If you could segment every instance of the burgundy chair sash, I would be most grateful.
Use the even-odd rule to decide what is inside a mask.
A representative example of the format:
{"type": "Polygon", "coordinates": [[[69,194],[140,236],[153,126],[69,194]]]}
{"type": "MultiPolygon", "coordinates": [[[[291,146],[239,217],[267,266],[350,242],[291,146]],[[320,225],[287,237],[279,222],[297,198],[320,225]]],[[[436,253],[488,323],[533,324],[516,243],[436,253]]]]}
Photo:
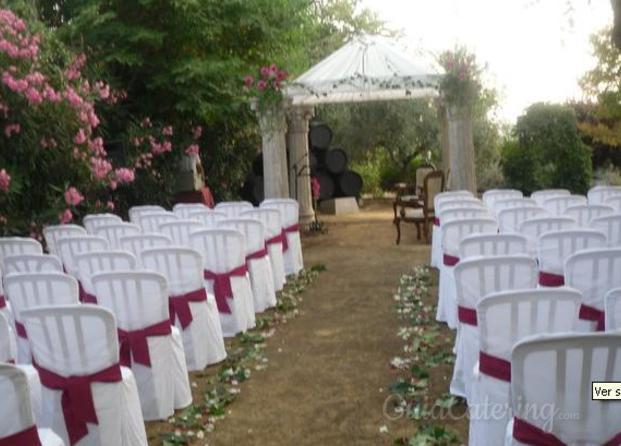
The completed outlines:
{"type": "Polygon", "coordinates": [[[564,285],[564,276],[559,274],[551,273],[543,271],[539,271],[539,285],[547,287],[559,287],[564,285]]]}
{"type": "Polygon", "coordinates": [[[150,356],[147,339],[148,337],[163,336],[167,336],[171,334],[171,329],[170,320],[168,319],[142,329],[129,331],[125,331],[120,329],[117,330],[119,339],[120,357],[120,362],[123,366],[130,367],[133,359],[134,362],[151,368],[150,356]]]}
{"type": "Polygon", "coordinates": [[[509,382],[511,381],[511,365],[510,361],[488,354],[480,350],[479,359],[479,368],[480,372],[497,379],[509,382]]]}
{"type": "Polygon", "coordinates": [[[64,419],[71,445],[75,444],[88,434],[88,428],[87,423],[98,424],[98,420],[94,404],[91,384],[95,382],[110,383],[120,382],[122,378],[120,367],[118,363],[107,368],[89,375],[64,377],[41,367],[33,361],[33,366],[38,370],[42,385],[50,389],[62,391],[61,403],[64,419]]]}
{"type": "Polygon", "coordinates": [[[41,443],[36,426],[33,426],[20,432],[11,435],[7,437],[0,438],[0,446],[41,446],[41,443]]]}
{"type": "Polygon", "coordinates": [[[598,331],[605,331],[605,312],[594,307],[588,305],[582,304],[580,308],[579,315],[579,319],[597,322],[596,329],[598,331]]]}
{"type": "Polygon", "coordinates": [[[475,309],[467,308],[469,307],[458,306],[458,320],[462,323],[474,326],[477,326],[477,313],[475,309]]]}
{"type": "Polygon", "coordinates": [[[214,292],[217,305],[219,312],[230,314],[231,310],[226,299],[234,297],[233,296],[231,285],[231,277],[237,276],[238,277],[244,277],[247,273],[247,266],[244,264],[228,272],[222,273],[215,273],[208,270],[204,270],[204,278],[207,280],[214,280],[214,292]]]}
{"type": "Polygon", "coordinates": [[[460,261],[459,257],[453,256],[449,254],[445,253],[443,255],[443,262],[445,266],[452,266],[456,265],[460,261]]]}
{"type": "Polygon", "coordinates": [[[24,339],[27,339],[27,335],[25,327],[21,322],[15,321],[15,330],[18,336],[24,339]]]}
{"type": "Polygon", "coordinates": [[[170,296],[169,301],[170,320],[172,325],[174,325],[176,319],[178,319],[182,328],[184,330],[192,323],[193,319],[192,313],[190,307],[190,302],[202,302],[207,300],[207,291],[203,288],[183,294],[182,295],[170,296]]]}
{"type": "MultiPolygon", "coordinates": [[[[533,425],[526,421],[516,417],[514,417],[513,432],[513,438],[525,444],[533,446],[568,446],[566,444],[553,434],[545,431],[537,426],[533,425]]],[[[602,446],[621,446],[621,433],[619,433],[610,440],[603,444],[602,446]]]]}
{"type": "Polygon", "coordinates": [[[261,259],[268,255],[267,247],[264,246],[263,248],[250,254],[246,256],[246,260],[247,262],[251,260],[260,259],[261,259]]]}
{"type": "Polygon", "coordinates": [[[0,295],[0,309],[4,308],[8,305],[6,305],[6,300],[4,295],[0,295]]]}
{"type": "Polygon", "coordinates": [[[433,222],[434,225],[436,226],[440,226],[440,221],[439,217],[434,217],[433,222]]]}
{"type": "Polygon", "coordinates": [[[288,249],[288,246],[286,234],[284,230],[282,230],[279,234],[267,240],[266,241],[266,245],[275,244],[282,244],[282,248],[283,252],[286,251],[285,247],[286,245],[288,249]]]}
{"type": "Polygon", "coordinates": [[[283,251],[287,251],[288,249],[288,243],[287,234],[290,233],[294,233],[299,232],[300,226],[299,228],[299,224],[295,224],[291,225],[283,229],[284,234],[283,235],[283,251]]]}
{"type": "Polygon", "coordinates": [[[98,304],[97,299],[95,295],[91,294],[85,290],[83,288],[83,292],[80,298],[81,302],[87,304],[98,304]]]}

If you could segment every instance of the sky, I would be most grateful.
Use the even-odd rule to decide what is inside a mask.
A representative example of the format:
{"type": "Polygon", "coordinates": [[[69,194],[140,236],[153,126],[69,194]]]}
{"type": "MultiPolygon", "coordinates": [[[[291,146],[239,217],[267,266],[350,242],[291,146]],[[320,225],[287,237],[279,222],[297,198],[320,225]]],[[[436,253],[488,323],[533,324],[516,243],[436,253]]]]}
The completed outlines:
{"type": "Polygon", "coordinates": [[[498,88],[501,100],[498,118],[513,123],[527,106],[538,101],[559,102],[582,96],[578,81],[583,74],[595,65],[589,41],[590,34],[612,24],[613,15],[609,0],[362,0],[361,5],[374,11],[392,28],[402,30],[404,35],[400,43],[410,51],[424,51],[431,56],[463,44],[476,54],[479,62],[487,65],[486,84],[498,88]]]}

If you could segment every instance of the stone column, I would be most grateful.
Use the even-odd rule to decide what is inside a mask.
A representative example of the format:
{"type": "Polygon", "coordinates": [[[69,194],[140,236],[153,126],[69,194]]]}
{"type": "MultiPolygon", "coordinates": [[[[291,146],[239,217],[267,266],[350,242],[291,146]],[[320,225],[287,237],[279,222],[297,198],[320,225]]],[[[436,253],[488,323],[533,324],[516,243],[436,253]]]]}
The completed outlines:
{"type": "Polygon", "coordinates": [[[265,198],[289,198],[289,188],[288,173],[286,153],[286,132],[285,103],[284,102],[276,106],[265,108],[259,108],[256,102],[252,102],[252,107],[257,113],[259,124],[262,134],[262,144],[264,179],[264,194],[265,198]]]}
{"type": "Polygon", "coordinates": [[[289,150],[289,168],[291,184],[291,196],[299,202],[299,220],[301,225],[309,225],[314,219],[314,211],[312,205],[312,198],[310,182],[310,171],[308,137],[309,125],[309,120],[314,116],[314,109],[310,106],[295,106],[290,109],[288,114],[289,120],[288,146],[289,150]]]}
{"type": "Polygon", "coordinates": [[[449,107],[447,110],[447,131],[450,162],[451,189],[456,190],[465,189],[477,194],[477,188],[475,170],[474,146],[473,139],[471,109],[468,107],[449,107]]]}
{"type": "Polygon", "coordinates": [[[440,135],[441,155],[442,159],[441,164],[441,168],[445,175],[446,182],[445,186],[448,191],[451,187],[450,182],[450,150],[448,134],[448,118],[446,109],[441,103],[438,107],[438,120],[440,124],[440,135]]]}

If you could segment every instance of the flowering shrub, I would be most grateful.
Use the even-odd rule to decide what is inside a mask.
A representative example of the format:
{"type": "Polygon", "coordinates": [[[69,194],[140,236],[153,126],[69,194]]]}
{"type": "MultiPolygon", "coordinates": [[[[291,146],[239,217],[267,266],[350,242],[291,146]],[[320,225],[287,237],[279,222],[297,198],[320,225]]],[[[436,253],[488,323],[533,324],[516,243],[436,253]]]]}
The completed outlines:
{"type": "Polygon", "coordinates": [[[311,176],[311,188],[312,196],[314,200],[318,200],[320,196],[321,190],[321,188],[319,180],[315,176],[311,176]]]}
{"type": "Polygon", "coordinates": [[[462,106],[471,105],[480,93],[482,87],[480,80],[481,69],[477,66],[475,55],[470,53],[464,47],[460,47],[452,51],[447,51],[441,54],[439,58],[439,63],[445,69],[445,74],[442,78],[440,85],[441,95],[446,105],[451,106],[462,106]]]}
{"type": "Polygon", "coordinates": [[[280,68],[275,64],[268,66],[264,66],[260,68],[256,79],[251,75],[244,76],[244,88],[249,92],[251,96],[257,98],[259,109],[265,109],[273,106],[281,101],[283,97],[282,90],[285,82],[288,77],[288,73],[280,68]]]}

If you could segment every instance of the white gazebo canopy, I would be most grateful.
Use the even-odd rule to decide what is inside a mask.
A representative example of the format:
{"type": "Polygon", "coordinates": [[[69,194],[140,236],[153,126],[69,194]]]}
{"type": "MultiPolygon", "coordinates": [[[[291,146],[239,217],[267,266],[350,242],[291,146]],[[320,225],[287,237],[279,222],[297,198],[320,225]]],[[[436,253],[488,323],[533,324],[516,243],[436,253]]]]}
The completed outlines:
{"type": "Polygon", "coordinates": [[[325,103],[354,102],[436,96],[440,75],[432,68],[423,62],[415,60],[397,48],[394,41],[381,36],[362,35],[354,38],[338,50],[318,63],[287,86],[286,95],[291,98],[293,105],[313,105],[325,103]]]}

